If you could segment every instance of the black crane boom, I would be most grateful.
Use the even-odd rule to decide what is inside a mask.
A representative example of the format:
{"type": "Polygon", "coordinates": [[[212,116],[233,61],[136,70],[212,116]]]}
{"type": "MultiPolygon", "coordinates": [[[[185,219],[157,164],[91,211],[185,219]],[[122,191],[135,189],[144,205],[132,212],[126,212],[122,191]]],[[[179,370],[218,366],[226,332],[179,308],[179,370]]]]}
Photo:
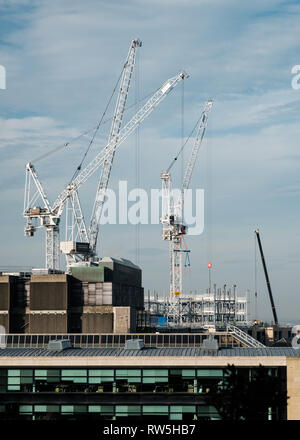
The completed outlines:
{"type": "Polygon", "coordinates": [[[261,242],[259,233],[259,229],[256,229],[255,232],[257,239],[261,257],[265,276],[266,281],[270,300],[275,325],[278,325],[278,321],[277,314],[274,302],[270,283],[267,269],[265,261],[261,242]]]}

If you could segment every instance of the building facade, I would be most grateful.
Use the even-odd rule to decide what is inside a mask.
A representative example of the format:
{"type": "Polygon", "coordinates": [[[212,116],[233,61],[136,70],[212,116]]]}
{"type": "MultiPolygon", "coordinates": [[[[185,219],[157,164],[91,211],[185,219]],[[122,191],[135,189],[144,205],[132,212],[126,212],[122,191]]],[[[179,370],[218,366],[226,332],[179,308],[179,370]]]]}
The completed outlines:
{"type": "Polygon", "coordinates": [[[268,348],[264,349],[246,348],[233,348],[221,349],[216,352],[208,352],[200,348],[147,348],[140,350],[130,350],[123,348],[72,348],[57,352],[39,348],[0,349],[0,419],[53,419],[68,418],[73,419],[88,418],[110,420],[117,420],[125,417],[130,419],[181,420],[271,420],[300,419],[300,351],[290,348],[268,348]]]}

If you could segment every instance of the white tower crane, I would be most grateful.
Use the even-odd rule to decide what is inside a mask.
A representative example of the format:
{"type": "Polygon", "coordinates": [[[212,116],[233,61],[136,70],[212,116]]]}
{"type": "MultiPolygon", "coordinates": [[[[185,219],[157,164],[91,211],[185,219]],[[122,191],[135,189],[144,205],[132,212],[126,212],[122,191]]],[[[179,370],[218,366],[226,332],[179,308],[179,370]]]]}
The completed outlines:
{"type": "Polygon", "coordinates": [[[190,251],[183,247],[183,236],[187,233],[188,229],[184,222],[184,198],[185,192],[189,187],[193,172],[207,124],[208,116],[213,104],[212,101],[207,101],[202,112],[199,122],[196,139],[190,155],[179,194],[175,194],[172,187],[171,175],[169,171],[174,162],[171,165],[167,171],[161,174],[162,184],[162,214],[161,221],[163,228],[163,239],[170,242],[170,295],[168,319],[173,322],[177,322],[181,318],[178,316],[179,304],[179,298],[182,293],[182,254],[190,251]]]}
{"type": "Polygon", "coordinates": [[[59,269],[59,224],[65,205],[70,201],[73,219],[69,227],[71,237],[76,237],[76,241],[61,242],[61,249],[66,254],[68,266],[74,261],[93,259],[95,256],[99,226],[105,195],[116,150],[125,140],[151,113],[178,83],[187,76],[183,71],[177,75],[167,80],[140,109],[125,126],[121,128],[124,111],[133,68],[134,58],[132,50],[140,44],[137,39],[134,43],[131,47],[124,69],[122,80],[123,86],[121,86],[118,98],[108,144],[102,149],[86,167],[77,174],[58,196],[52,207],[51,206],[34,167],[30,162],[26,166],[26,174],[24,208],[23,215],[26,219],[25,235],[33,236],[37,228],[45,227],[46,231],[46,268],[55,270],[59,269]],[[102,166],[101,175],[97,191],[89,230],[86,229],[78,195],[78,189],[102,166]],[[36,206],[37,200],[41,197],[44,207],[36,206]],[[35,189],[32,194],[32,185],[35,189]]]}

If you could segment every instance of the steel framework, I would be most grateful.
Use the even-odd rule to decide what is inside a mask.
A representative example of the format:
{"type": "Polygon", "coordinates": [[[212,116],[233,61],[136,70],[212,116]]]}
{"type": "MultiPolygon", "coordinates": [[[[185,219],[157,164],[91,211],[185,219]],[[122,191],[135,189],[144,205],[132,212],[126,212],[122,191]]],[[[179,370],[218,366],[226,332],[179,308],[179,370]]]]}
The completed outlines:
{"type": "Polygon", "coordinates": [[[224,325],[228,323],[234,324],[245,325],[249,322],[248,305],[249,295],[247,290],[245,296],[238,296],[235,284],[230,290],[225,287],[217,289],[215,285],[213,293],[198,293],[188,296],[180,296],[176,302],[170,301],[170,297],[163,299],[154,296],[144,305],[153,317],[163,316],[167,318],[167,325],[171,327],[193,327],[197,328],[214,327],[217,325],[224,325]],[[176,318],[180,315],[180,319],[176,318]]]}
{"type": "Polygon", "coordinates": [[[187,248],[184,241],[184,236],[187,232],[187,227],[184,223],[184,203],[185,193],[189,187],[194,169],[206,128],[208,116],[213,104],[212,101],[207,101],[201,114],[198,126],[196,139],[187,164],[180,192],[176,194],[173,190],[171,176],[168,171],[161,173],[162,185],[162,214],[161,221],[163,229],[162,235],[164,240],[169,241],[170,275],[170,297],[168,310],[169,314],[168,319],[171,322],[181,323],[182,319],[180,311],[180,301],[178,301],[179,296],[182,295],[182,255],[190,252],[187,248]]]}

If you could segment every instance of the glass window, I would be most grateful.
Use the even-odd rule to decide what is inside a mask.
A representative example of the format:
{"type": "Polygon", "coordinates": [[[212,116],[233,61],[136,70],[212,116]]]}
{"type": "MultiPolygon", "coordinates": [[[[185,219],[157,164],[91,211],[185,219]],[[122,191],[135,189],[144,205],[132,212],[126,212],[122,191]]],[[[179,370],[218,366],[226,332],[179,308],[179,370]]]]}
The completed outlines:
{"type": "Polygon", "coordinates": [[[47,376],[58,376],[58,378],[60,374],[60,370],[56,369],[48,369],[47,372],[47,376]]]}
{"type": "Polygon", "coordinates": [[[151,414],[160,415],[167,415],[168,413],[168,406],[166,405],[154,405],[156,406],[148,405],[143,405],[143,414],[147,415],[151,414]]]}
{"type": "Polygon", "coordinates": [[[8,385],[13,385],[20,384],[20,377],[8,377],[7,381],[8,385]]]}
{"type": "Polygon", "coordinates": [[[123,377],[127,378],[128,377],[140,377],[141,375],[141,370],[139,369],[117,369],[116,372],[116,377],[120,377],[119,378],[123,377]]]}
{"type": "Polygon", "coordinates": [[[47,405],[35,405],[34,407],[34,411],[37,412],[47,412],[47,405]]]}
{"type": "Polygon", "coordinates": [[[88,382],[90,384],[98,384],[108,382],[113,382],[114,380],[114,378],[112,377],[89,377],[88,382]]]}
{"type": "Polygon", "coordinates": [[[31,405],[20,405],[19,408],[19,413],[24,414],[32,414],[33,406],[31,405]]]}
{"type": "Polygon", "coordinates": [[[5,405],[0,405],[0,412],[5,412],[6,408],[5,409],[5,405]]]}
{"type": "Polygon", "coordinates": [[[92,369],[94,370],[89,370],[89,376],[92,377],[96,376],[97,377],[105,377],[109,376],[113,377],[114,375],[114,370],[110,369],[94,369],[96,370],[92,369]]]}
{"type": "Polygon", "coordinates": [[[197,376],[200,377],[223,377],[223,370],[221,369],[199,369],[201,370],[197,370],[197,376]]]}
{"type": "Polygon", "coordinates": [[[195,413],[196,411],[196,406],[194,405],[185,405],[181,406],[177,405],[171,405],[170,408],[170,412],[177,413],[195,413]]]}
{"type": "Polygon", "coordinates": [[[15,369],[9,369],[7,372],[8,377],[13,376],[20,376],[20,370],[18,369],[19,370],[15,369]]]}
{"type": "Polygon", "coordinates": [[[183,369],[182,372],[182,377],[195,377],[195,370],[193,369],[183,369]]]}
{"type": "Polygon", "coordinates": [[[61,413],[64,414],[73,414],[74,410],[74,406],[72,405],[62,405],[61,408],[61,413]]]}
{"type": "Polygon", "coordinates": [[[87,381],[87,376],[86,378],[87,372],[87,370],[74,370],[70,369],[68,370],[61,370],[61,380],[63,381],[67,381],[75,383],[86,383],[87,381]]]}
{"type": "Polygon", "coordinates": [[[20,391],[20,385],[8,385],[7,388],[8,391],[20,391]]]}
{"type": "Polygon", "coordinates": [[[101,411],[101,406],[97,405],[89,405],[88,408],[88,412],[96,413],[100,413],[101,411]]]}
{"type": "Polygon", "coordinates": [[[43,369],[44,370],[37,369],[39,370],[35,370],[35,377],[41,379],[47,379],[47,370],[43,369]]]}
{"type": "Polygon", "coordinates": [[[162,376],[168,377],[168,370],[166,369],[148,369],[150,370],[147,369],[143,370],[143,376],[146,377],[152,376],[153,377],[157,376],[158,377],[164,377],[162,376]]]}
{"type": "Polygon", "coordinates": [[[141,413],[141,406],[137,405],[127,405],[129,406],[123,405],[116,405],[116,410],[115,408],[116,416],[131,416],[140,415],[141,413]]]}
{"type": "Polygon", "coordinates": [[[47,412],[60,412],[60,408],[59,405],[47,405],[47,412]]]}
{"type": "Polygon", "coordinates": [[[33,377],[21,377],[20,379],[20,383],[23,384],[32,384],[33,382],[33,377]]]}
{"type": "Polygon", "coordinates": [[[114,415],[114,407],[111,405],[89,405],[88,408],[88,412],[99,413],[103,415],[104,414],[114,415]]]}
{"type": "Polygon", "coordinates": [[[145,384],[162,383],[168,382],[168,378],[166,377],[144,377],[143,379],[143,383],[145,384]]]}
{"type": "Polygon", "coordinates": [[[67,377],[82,377],[87,375],[87,370],[83,370],[69,369],[64,369],[62,370],[61,371],[61,375],[67,377]]]}
{"type": "Polygon", "coordinates": [[[141,377],[128,377],[127,380],[128,383],[141,383],[141,379],[142,381],[141,377]]]}
{"type": "Polygon", "coordinates": [[[20,370],[20,375],[23,377],[32,377],[33,375],[33,370],[29,370],[25,369],[27,370],[23,369],[25,370],[20,370]]]}
{"type": "Polygon", "coordinates": [[[48,383],[55,383],[59,382],[60,378],[60,370],[49,369],[48,371],[47,369],[47,377],[46,379],[48,383]]]}
{"type": "Polygon", "coordinates": [[[87,406],[85,405],[74,405],[74,412],[77,413],[83,413],[87,412],[87,406]]]}

